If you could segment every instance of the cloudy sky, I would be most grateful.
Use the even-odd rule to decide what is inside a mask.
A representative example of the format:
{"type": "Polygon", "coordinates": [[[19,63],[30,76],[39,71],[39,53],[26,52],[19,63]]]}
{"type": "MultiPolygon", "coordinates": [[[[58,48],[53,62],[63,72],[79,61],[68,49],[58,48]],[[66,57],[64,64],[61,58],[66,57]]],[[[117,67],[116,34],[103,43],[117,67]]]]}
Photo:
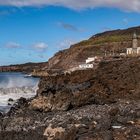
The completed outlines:
{"type": "Polygon", "coordinates": [[[117,29],[121,29],[140,25],[140,0],[0,0],[0,65],[4,65],[21,63],[30,62],[35,62],[46,61],[58,51],[67,48],[72,44],[84,39],[88,38],[94,34],[105,31],[110,30],[117,29]]]}

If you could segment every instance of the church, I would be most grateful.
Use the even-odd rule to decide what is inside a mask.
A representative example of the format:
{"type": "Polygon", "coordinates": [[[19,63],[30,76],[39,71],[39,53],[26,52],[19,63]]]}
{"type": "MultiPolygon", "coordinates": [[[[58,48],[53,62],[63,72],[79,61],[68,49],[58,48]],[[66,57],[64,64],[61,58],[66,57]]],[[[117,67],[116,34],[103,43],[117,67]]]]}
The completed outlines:
{"type": "Polygon", "coordinates": [[[132,43],[132,48],[127,48],[127,55],[140,55],[140,47],[138,47],[138,37],[136,33],[134,33],[132,43]]]}

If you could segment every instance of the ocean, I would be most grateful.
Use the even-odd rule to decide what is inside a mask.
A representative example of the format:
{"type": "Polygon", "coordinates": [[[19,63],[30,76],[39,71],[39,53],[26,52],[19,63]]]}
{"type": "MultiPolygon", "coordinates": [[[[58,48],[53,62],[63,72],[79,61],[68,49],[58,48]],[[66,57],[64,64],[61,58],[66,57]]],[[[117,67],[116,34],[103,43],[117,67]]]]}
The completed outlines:
{"type": "Polygon", "coordinates": [[[27,99],[35,96],[37,91],[38,87],[39,78],[37,78],[31,77],[27,75],[22,73],[12,72],[3,72],[5,73],[0,73],[0,112],[7,112],[10,108],[18,99],[22,97],[27,98],[27,99]],[[9,101],[9,99],[13,99],[13,101],[9,101]]]}

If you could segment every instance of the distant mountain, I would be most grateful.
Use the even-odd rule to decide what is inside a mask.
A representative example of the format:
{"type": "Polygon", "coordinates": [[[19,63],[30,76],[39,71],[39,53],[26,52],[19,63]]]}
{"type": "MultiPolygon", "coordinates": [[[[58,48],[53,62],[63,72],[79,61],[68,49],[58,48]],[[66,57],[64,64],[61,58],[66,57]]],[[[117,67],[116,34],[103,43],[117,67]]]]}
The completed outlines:
{"type": "Polygon", "coordinates": [[[22,72],[29,73],[35,70],[36,70],[44,68],[47,64],[47,62],[43,62],[41,63],[28,63],[16,65],[2,66],[0,68],[0,72],[22,72]]]}

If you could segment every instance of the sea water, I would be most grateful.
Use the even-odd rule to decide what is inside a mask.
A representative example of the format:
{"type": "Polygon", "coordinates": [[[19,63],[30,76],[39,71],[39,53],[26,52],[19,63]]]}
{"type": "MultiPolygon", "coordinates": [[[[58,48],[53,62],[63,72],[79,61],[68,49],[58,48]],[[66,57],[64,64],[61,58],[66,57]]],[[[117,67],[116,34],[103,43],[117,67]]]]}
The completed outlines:
{"type": "Polygon", "coordinates": [[[3,72],[5,73],[0,73],[0,112],[6,112],[10,109],[11,105],[8,105],[9,101],[10,98],[14,100],[11,104],[16,102],[19,98],[23,97],[24,98],[30,98],[35,96],[37,91],[38,87],[39,78],[27,77],[27,75],[22,73],[10,72],[3,72]]]}

